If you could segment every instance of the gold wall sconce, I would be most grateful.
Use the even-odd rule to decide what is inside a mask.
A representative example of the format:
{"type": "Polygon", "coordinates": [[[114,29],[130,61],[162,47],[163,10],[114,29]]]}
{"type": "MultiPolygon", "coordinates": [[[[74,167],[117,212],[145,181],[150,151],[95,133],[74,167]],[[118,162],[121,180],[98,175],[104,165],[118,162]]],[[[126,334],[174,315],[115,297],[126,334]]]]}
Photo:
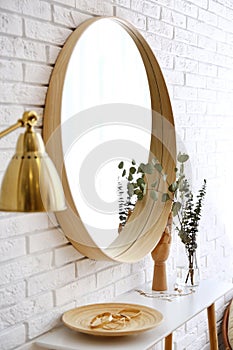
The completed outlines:
{"type": "Polygon", "coordinates": [[[3,178],[0,193],[0,211],[27,212],[47,212],[60,211],[66,209],[64,193],[58,174],[54,165],[45,150],[44,143],[40,134],[34,130],[34,126],[39,119],[35,111],[24,112],[22,119],[19,119],[16,123],[0,133],[0,138],[10,133],[20,127],[26,127],[26,132],[20,135],[17,142],[16,151],[9,164],[3,178]]]}

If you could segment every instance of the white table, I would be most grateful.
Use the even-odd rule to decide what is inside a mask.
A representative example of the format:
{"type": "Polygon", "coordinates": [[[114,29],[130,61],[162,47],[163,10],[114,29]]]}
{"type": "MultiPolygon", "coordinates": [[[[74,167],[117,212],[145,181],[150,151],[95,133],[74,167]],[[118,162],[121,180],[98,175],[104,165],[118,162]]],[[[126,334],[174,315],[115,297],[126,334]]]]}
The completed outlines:
{"type": "MultiPolygon", "coordinates": [[[[171,301],[162,300],[145,297],[134,290],[124,294],[117,298],[114,302],[121,302],[141,304],[157,309],[163,314],[164,319],[162,323],[152,330],[132,336],[116,337],[96,337],[71,331],[65,327],[57,328],[36,339],[36,344],[46,349],[63,350],[123,350],[137,350],[148,349],[158,342],[165,338],[165,350],[172,350],[172,332],[174,331],[196,315],[206,309],[208,318],[210,343],[211,350],[218,350],[218,345],[214,304],[216,300],[223,296],[233,288],[232,284],[214,280],[203,280],[195,292],[189,295],[177,297],[171,301]]],[[[138,288],[149,292],[150,286],[145,285],[138,288]]]]}

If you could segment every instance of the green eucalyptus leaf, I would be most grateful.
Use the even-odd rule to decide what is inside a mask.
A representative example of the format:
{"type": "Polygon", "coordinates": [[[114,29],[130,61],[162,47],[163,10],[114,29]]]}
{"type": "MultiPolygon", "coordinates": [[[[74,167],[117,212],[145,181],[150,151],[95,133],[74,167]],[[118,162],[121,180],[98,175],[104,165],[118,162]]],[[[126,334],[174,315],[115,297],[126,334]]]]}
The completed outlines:
{"type": "Polygon", "coordinates": [[[124,164],[124,162],[122,161],[118,164],[118,168],[121,169],[123,168],[124,164]]]}
{"type": "Polygon", "coordinates": [[[133,158],[132,161],[132,165],[136,165],[136,162],[133,158]]]}
{"type": "Polygon", "coordinates": [[[126,170],[124,169],[122,173],[122,177],[124,177],[126,174],[126,170]]]}
{"type": "Polygon", "coordinates": [[[145,167],[145,164],[144,163],[140,163],[139,167],[138,168],[138,173],[141,172],[141,173],[145,173],[145,169],[144,171],[145,167]]]}
{"type": "Polygon", "coordinates": [[[134,187],[132,183],[128,183],[127,186],[129,196],[132,197],[134,193],[134,187]]]}
{"type": "Polygon", "coordinates": [[[143,193],[141,191],[137,196],[138,201],[139,200],[142,200],[143,198],[143,193]]]}
{"type": "Polygon", "coordinates": [[[160,163],[156,163],[154,166],[156,170],[160,173],[161,173],[163,169],[160,163]]]}
{"type": "Polygon", "coordinates": [[[133,177],[131,173],[130,173],[128,177],[128,180],[131,181],[133,180],[133,177]]]}
{"type": "Polygon", "coordinates": [[[177,216],[179,211],[180,211],[180,210],[182,206],[180,202],[174,202],[172,208],[172,210],[173,216],[177,216]]]}
{"type": "Polygon", "coordinates": [[[136,168],[134,167],[130,167],[129,171],[130,171],[131,174],[135,174],[136,170],[136,168]]]}
{"type": "Polygon", "coordinates": [[[144,168],[144,172],[148,174],[152,174],[154,170],[154,168],[152,164],[151,163],[147,163],[144,168]]]}
{"type": "Polygon", "coordinates": [[[177,190],[178,186],[177,182],[172,183],[170,186],[169,184],[168,190],[173,193],[177,190]]]}
{"type": "Polygon", "coordinates": [[[168,194],[169,193],[163,193],[162,196],[162,202],[165,202],[169,200],[170,198],[168,194]]]}
{"type": "Polygon", "coordinates": [[[178,162],[182,163],[186,162],[189,158],[190,157],[186,154],[179,153],[177,157],[178,162]]]}
{"type": "Polygon", "coordinates": [[[138,178],[136,181],[138,186],[142,185],[140,184],[145,184],[145,182],[143,178],[138,178]]]}
{"type": "Polygon", "coordinates": [[[154,190],[153,189],[150,193],[150,197],[155,201],[159,200],[158,199],[158,192],[154,190]]]}

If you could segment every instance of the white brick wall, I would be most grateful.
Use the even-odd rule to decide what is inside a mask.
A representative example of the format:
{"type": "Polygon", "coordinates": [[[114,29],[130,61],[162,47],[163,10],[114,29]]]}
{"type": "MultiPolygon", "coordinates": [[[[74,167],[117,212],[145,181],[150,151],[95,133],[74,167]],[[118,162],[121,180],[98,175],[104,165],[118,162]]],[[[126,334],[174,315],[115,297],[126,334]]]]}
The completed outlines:
{"type": "MultiPolygon", "coordinates": [[[[42,117],[47,87],[52,69],[63,44],[74,28],[86,19],[94,15],[115,15],[124,18],[136,26],[152,47],[166,79],[180,139],[179,144],[184,143],[192,160],[192,174],[194,187],[199,188],[203,178],[207,178],[208,184],[207,197],[200,229],[200,264],[203,277],[213,276],[232,281],[232,235],[233,227],[231,218],[232,188],[231,174],[233,170],[231,162],[233,150],[232,134],[233,130],[233,25],[233,4],[231,0],[49,0],[24,1],[20,0],[0,0],[0,129],[4,128],[17,120],[25,109],[35,108],[42,117]]],[[[54,220],[50,220],[46,214],[28,214],[0,213],[0,350],[33,350],[33,339],[57,325],[63,312],[77,305],[100,301],[107,301],[145,281],[149,281],[152,276],[152,265],[149,256],[134,265],[94,261],[86,259],[69,244],[54,220]]],[[[177,350],[209,350],[206,318],[201,314],[176,331],[173,347],[177,350]]],[[[12,154],[17,136],[17,132],[0,141],[0,179],[12,154]]],[[[217,317],[219,327],[223,311],[233,294],[229,294],[217,302],[217,317]]],[[[175,243],[168,264],[168,272],[171,280],[174,276],[175,258],[175,243]]],[[[162,350],[162,342],[152,349],[162,350]]],[[[220,336],[220,350],[222,342],[220,336]]]]}

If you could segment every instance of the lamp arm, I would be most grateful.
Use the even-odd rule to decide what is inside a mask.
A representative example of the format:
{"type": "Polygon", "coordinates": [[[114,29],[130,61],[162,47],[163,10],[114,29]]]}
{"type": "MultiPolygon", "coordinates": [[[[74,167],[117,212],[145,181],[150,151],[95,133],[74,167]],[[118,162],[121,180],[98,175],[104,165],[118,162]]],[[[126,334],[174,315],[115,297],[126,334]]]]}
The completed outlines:
{"type": "Polygon", "coordinates": [[[25,112],[24,113],[22,119],[20,119],[14,124],[1,132],[0,133],[0,138],[1,138],[12,132],[18,128],[23,126],[25,127],[27,126],[31,128],[32,126],[36,124],[37,120],[39,119],[37,113],[33,111],[27,111],[25,112]]]}
{"type": "Polygon", "coordinates": [[[5,130],[1,132],[0,133],[0,138],[1,138],[12,132],[18,128],[23,126],[23,123],[19,120],[18,122],[9,127],[5,130]]]}

